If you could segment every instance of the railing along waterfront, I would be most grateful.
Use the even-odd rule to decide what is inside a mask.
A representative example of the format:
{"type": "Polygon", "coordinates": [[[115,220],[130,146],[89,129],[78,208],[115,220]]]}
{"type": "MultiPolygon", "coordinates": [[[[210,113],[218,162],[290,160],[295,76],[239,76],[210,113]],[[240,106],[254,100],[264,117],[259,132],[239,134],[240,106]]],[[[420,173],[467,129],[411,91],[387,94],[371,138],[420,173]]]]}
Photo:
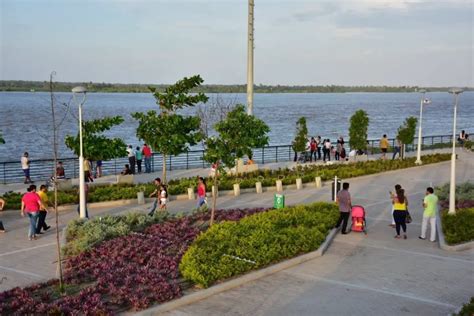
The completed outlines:
{"type": "MultiPolygon", "coordinates": [[[[256,163],[260,164],[291,161],[294,159],[294,152],[291,145],[276,145],[253,149],[253,158],[256,163]]],[[[205,168],[211,167],[208,163],[203,160],[204,150],[192,150],[176,156],[171,156],[167,157],[167,166],[168,170],[184,169],[205,168]]],[[[13,161],[8,161],[0,162],[0,181],[4,184],[22,182],[24,178],[21,166],[20,159],[13,161]]],[[[39,159],[37,160],[30,160],[30,172],[32,180],[37,181],[44,181],[48,179],[52,176],[54,169],[54,161],[51,159],[39,159]]],[[[422,136],[422,149],[440,148],[452,143],[452,135],[422,136]]],[[[102,170],[103,175],[115,175],[120,173],[128,162],[128,158],[124,157],[107,161],[103,161],[102,170]]],[[[77,158],[70,157],[59,159],[63,164],[67,178],[77,178],[79,170],[78,162],[77,158]]],[[[163,155],[154,153],[152,159],[151,167],[153,172],[162,170],[163,155]]],[[[379,140],[372,139],[367,141],[368,145],[368,154],[374,154],[379,152],[379,140]]],[[[416,150],[417,139],[415,143],[407,146],[406,151],[411,151],[416,150]]],[[[396,143],[396,139],[389,139],[392,150],[396,143]]],[[[142,163],[142,171],[145,170],[144,160],[142,163]]],[[[346,140],[346,148],[349,148],[348,143],[346,140]]],[[[334,142],[332,146],[337,146],[334,142]]],[[[349,152],[350,148],[346,151],[349,152]]]]}

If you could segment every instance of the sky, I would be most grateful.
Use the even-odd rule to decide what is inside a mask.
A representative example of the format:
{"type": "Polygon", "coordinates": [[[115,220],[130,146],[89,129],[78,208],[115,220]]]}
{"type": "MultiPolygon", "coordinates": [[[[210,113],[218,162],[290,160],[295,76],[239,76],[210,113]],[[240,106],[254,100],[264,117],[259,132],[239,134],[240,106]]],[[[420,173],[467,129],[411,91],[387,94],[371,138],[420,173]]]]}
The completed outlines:
{"type": "MultiPolygon", "coordinates": [[[[207,84],[242,84],[246,82],[247,34],[247,0],[241,0],[11,0],[0,0],[1,20],[0,25],[0,80],[47,80],[52,70],[57,71],[56,81],[132,83],[172,83],[185,76],[200,74],[207,84]]],[[[364,85],[473,86],[474,35],[473,30],[473,0],[404,1],[400,0],[311,0],[255,0],[255,83],[277,85],[364,85]]]]}

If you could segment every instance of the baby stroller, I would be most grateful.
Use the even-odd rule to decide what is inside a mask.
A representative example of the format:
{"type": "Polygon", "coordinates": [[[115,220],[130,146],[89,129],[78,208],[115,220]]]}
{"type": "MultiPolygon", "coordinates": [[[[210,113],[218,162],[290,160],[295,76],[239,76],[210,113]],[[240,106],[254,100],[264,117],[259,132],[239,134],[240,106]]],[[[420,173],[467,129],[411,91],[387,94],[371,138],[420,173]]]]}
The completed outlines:
{"type": "Polygon", "coordinates": [[[298,163],[305,163],[309,161],[310,161],[310,157],[311,153],[306,151],[305,152],[301,152],[299,155],[298,159],[298,163]]]}
{"type": "Polygon", "coordinates": [[[351,221],[352,219],[351,231],[358,232],[363,232],[367,235],[366,226],[366,221],[365,217],[366,213],[364,207],[363,207],[359,205],[353,205],[351,211],[351,221]]]}

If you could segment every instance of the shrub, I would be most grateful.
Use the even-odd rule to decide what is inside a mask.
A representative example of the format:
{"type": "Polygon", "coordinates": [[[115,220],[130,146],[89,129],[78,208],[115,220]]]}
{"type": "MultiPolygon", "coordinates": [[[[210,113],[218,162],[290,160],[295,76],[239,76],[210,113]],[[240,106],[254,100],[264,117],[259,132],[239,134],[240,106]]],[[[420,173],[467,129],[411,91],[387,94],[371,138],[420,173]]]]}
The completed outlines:
{"type": "Polygon", "coordinates": [[[68,256],[75,255],[90,249],[94,246],[106,240],[121,236],[125,236],[131,232],[141,231],[146,227],[165,220],[169,217],[167,213],[157,212],[154,217],[139,213],[128,213],[125,215],[108,215],[101,217],[95,217],[90,220],[86,221],[79,219],[74,220],[69,223],[66,232],[66,244],[62,249],[64,254],[68,256]]]}
{"type": "MultiPolygon", "coordinates": [[[[468,182],[464,183],[456,186],[456,200],[459,201],[465,201],[474,200],[474,183],[468,182]]],[[[438,196],[440,200],[449,200],[450,184],[448,183],[440,187],[436,188],[436,193],[438,196]]]]}
{"type": "Polygon", "coordinates": [[[452,315],[457,316],[470,316],[474,315],[474,297],[471,297],[471,299],[469,303],[464,304],[462,308],[459,313],[455,314],[452,315]]]}
{"type": "Polygon", "coordinates": [[[309,205],[292,207],[261,213],[247,217],[237,222],[224,222],[213,226],[197,238],[185,254],[180,265],[180,271],[184,277],[204,287],[208,287],[217,281],[241,274],[254,269],[260,268],[275,262],[317,249],[325,239],[328,232],[336,223],[338,212],[336,205],[327,203],[316,203],[309,205]]]}
{"type": "Polygon", "coordinates": [[[467,208],[463,209],[458,209],[455,214],[452,215],[448,214],[447,210],[443,210],[441,213],[442,227],[446,242],[449,244],[456,244],[460,243],[467,242],[474,240],[474,208],[467,208]]]}

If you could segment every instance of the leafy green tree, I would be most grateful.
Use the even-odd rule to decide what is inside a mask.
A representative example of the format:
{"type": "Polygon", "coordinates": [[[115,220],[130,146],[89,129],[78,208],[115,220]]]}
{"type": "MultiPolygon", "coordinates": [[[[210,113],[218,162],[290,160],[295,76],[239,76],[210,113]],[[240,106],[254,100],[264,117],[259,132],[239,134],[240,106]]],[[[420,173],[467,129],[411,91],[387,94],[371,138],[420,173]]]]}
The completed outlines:
{"type": "Polygon", "coordinates": [[[367,140],[368,134],[369,118],[366,112],[360,109],[355,112],[350,118],[349,137],[349,144],[352,149],[359,150],[363,150],[367,148],[367,140]]]}
{"type": "Polygon", "coordinates": [[[308,130],[305,117],[300,117],[297,122],[296,125],[296,135],[294,140],[292,143],[292,147],[295,152],[295,161],[296,161],[297,155],[296,153],[305,151],[307,142],[308,140],[308,130]]]}
{"type": "Polygon", "coordinates": [[[151,146],[154,151],[162,154],[163,158],[163,180],[166,184],[166,158],[170,155],[177,155],[186,151],[192,146],[198,143],[203,137],[200,131],[200,117],[185,117],[175,112],[185,107],[193,106],[200,102],[206,103],[208,98],[204,93],[191,94],[190,91],[194,88],[198,87],[203,83],[203,79],[198,75],[189,78],[185,78],[168,87],[162,92],[157,91],[155,87],[149,87],[160,110],[159,114],[153,110],[146,113],[137,112],[132,114],[132,117],[138,121],[139,125],[137,129],[137,137],[151,146]]]}
{"type": "Polygon", "coordinates": [[[405,122],[398,128],[398,132],[397,137],[399,139],[403,146],[402,147],[402,158],[404,158],[405,154],[405,145],[412,144],[413,144],[416,132],[416,128],[418,120],[416,117],[411,116],[411,117],[406,118],[405,122]]]}
{"type": "MultiPolygon", "coordinates": [[[[122,139],[118,138],[114,138],[110,139],[103,135],[104,132],[109,130],[113,127],[121,124],[125,120],[120,116],[116,116],[114,117],[109,117],[83,122],[83,153],[84,157],[94,160],[108,160],[125,156],[126,154],[126,145],[122,139]]],[[[67,135],[65,141],[66,146],[72,150],[78,157],[80,153],[79,134],[75,136],[67,135]]]]}
{"type": "Polygon", "coordinates": [[[262,147],[268,144],[269,139],[267,134],[270,130],[268,126],[261,120],[251,115],[247,115],[244,105],[237,105],[235,109],[228,113],[226,118],[215,125],[215,129],[218,134],[218,137],[211,137],[206,140],[206,151],[203,159],[216,167],[216,171],[213,179],[215,191],[213,195],[213,202],[211,214],[211,226],[213,222],[217,200],[217,181],[219,173],[223,171],[225,167],[232,168],[236,165],[236,160],[252,153],[252,149],[262,147]]]}

